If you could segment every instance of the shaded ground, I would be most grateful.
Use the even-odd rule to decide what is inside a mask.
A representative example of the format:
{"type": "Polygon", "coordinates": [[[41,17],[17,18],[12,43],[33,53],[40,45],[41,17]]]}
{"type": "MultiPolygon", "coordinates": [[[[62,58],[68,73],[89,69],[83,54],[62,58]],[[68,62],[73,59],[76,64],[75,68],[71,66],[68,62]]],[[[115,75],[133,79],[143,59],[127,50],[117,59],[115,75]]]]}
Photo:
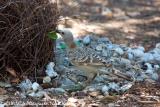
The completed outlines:
{"type": "Polygon", "coordinates": [[[58,7],[62,8],[62,16],[67,16],[66,20],[61,20],[60,24],[66,27],[72,28],[75,35],[83,35],[91,33],[92,34],[96,34],[102,36],[106,36],[114,42],[120,44],[120,43],[131,44],[142,44],[147,49],[152,47],[158,42],[160,42],[160,1],[158,0],[87,0],[89,1],[81,0],[62,0],[61,2],[62,4],[58,7]],[[110,11],[107,10],[109,9],[110,11]],[[103,11],[106,10],[108,11],[103,11]]]}

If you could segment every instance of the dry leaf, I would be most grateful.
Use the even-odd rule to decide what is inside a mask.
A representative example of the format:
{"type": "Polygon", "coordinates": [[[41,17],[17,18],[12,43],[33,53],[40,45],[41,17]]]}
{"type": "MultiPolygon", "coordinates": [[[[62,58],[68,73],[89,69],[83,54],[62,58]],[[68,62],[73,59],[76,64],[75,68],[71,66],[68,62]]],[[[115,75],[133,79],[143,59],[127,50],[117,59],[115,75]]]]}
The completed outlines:
{"type": "Polygon", "coordinates": [[[12,76],[17,77],[16,71],[12,68],[8,68],[7,66],[6,71],[9,72],[12,76]]]}
{"type": "Polygon", "coordinates": [[[100,102],[107,103],[111,103],[116,101],[118,97],[119,96],[107,96],[103,97],[100,101],[100,102]]]}
{"type": "Polygon", "coordinates": [[[15,78],[11,80],[11,83],[19,83],[20,81],[20,79],[19,78],[15,78]]]}
{"type": "Polygon", "coordinates": [[[9,96],[7,95],[0,95],[0,102],[3,102],[9,98],[9,96]]]}
{"type": "Polygon", "coordinates": [[[0,89],[0,95],[3,95],[7,93],[7,91],[5,89],[1,88],[0,89]]]}
{"type": "Polygon", "coordinates": [[[100,93],[99,91],[93,91],[95,92],[90,92],[89,95],[93,97],[95,97],[101,94],[100,93]]]}

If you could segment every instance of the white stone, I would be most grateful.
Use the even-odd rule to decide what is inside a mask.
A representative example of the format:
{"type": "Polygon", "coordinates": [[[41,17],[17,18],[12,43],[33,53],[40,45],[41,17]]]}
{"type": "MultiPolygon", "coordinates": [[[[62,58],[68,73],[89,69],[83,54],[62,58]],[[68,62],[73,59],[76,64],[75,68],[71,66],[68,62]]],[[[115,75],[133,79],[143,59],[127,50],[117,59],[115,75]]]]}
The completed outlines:
{"type": "Polygon", "coordinates": [[[140,46],[136,49],[138,49],[144,52],[145,50],[145,48],[141,46],[140,46]]]}
{"type": "Polygon", "coordinates": [[[156,46],[156,48],[160,49],[160,43],[157,43],[156,46]]]}
{"type": "Polygon", "coordinates": [[[88,35],[84,37],[83,40],[83,44],[89,44],[91,41],[90,35],[88,35]]]}
{"type": "Polygon", "coordinates": [[[28,94],[30,96],[36,98],[41,98],[45,96],[43,95],[47,92],[41,91],[37,91],[39,92],[32,92],[28,94]]]}
{"type": "Polygon", "coordinates": [[[145,54],[141,57],[142,61],[147,62],[153,61],[154,59],[154,58],[153,54],[149,53],[143,53],[145,54]]]}
{"type": "Polygon", "coordinates": [[[20,89],[24,92],[25,92],[31,89],[32,87],[32,82],[28,79],[26,79],[22,81],[19,85],[20,89]]]}
{"type": "Polygon", "coordinates": [[[35,91],[39,90],[40,86],[37,82],[35,82],[32,84],[32,88],[34,92],[35,91]]]}
{"type": "Polygon", "coordinates": [[[107,94],[110,88],[108,86],[104,85],[101,90],[103,94],[107,94]]]}
{"type": "Polygon", "coordinates": [[[146,65],[148,70],[152,70],[153,68],[151,64],[149,63],[145,63],[145,65],[146,65]]]}
{"type": "Polygon", "coordinates": [[[126,84],[121,87],[120,88],[121,92],[122,90],[123,92],[128,90],[132,87],[133,83],[130,83],[126,84]]]}
{"type": "Polygon", "coordinates": [[[55,66],[54,62],[50,62],[47,66],[45,71],[47,75],[48,76],[52,78],[57,77],[58,73],[57,75],[57,72],[55,72],[54,67],[55,66]]]}
{"type": "Polygon", "coordinates": [[[119,55],[123,55],[124,53],[123,49],[119,48],[115,48],[115,50],[114,48],[115,52],[119,54],[119,55]]]}
{"type": "Polygon", "coordinates": [[[119,85],[114,82],[110,82],[108,87],[111,89],[116,90],[114,91],[119,91],[118,88],[119,90],[119,85]]]}
{"type": "Polygon", "coordinates": [[[158,65],[154,65],[154,68],[157,72],[159,70],[160,66],[158,65]]]}
{"type": "Polygon", "coordinates": [[[102,51],[103,49],[103,45],[102,44],[98,44],[100,45],[96,46],[96,50],[98,51],[102,51]]]}
{"type": "Polygon", "coordinates": [[[133,60],[134,58],[133,54],[132,53],[128,53],[128,58],[129,60],[133,60]]]}
{"type": "Polygon", "coordinates": [[[153,73],[151,76],[152,79],[156,81],[157,79],[158,81],[159,75],[157,73],[153,73]]]}
{"type": "Polygon", "coordinates": [[[51,78],[48,76],[47,76],[43,78],[43,83],[50,83],[51,82],[51,78]]]}

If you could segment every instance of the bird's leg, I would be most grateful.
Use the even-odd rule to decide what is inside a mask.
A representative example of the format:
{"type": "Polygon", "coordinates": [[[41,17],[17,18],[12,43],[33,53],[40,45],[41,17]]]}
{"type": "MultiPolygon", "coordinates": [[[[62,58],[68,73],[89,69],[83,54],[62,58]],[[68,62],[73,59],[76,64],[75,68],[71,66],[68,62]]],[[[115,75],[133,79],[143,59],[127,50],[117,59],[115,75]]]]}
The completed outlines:
{"type": "Polygon", "coordinates": [[[92,81],[96,78],[97,74],[98,73],[94,73],[92,76],[92,78],[90,78],[90,77],[86,79],[88,80],[84,82],[85,86],[88,86],[91,82],[92,84],[92,81]]]}

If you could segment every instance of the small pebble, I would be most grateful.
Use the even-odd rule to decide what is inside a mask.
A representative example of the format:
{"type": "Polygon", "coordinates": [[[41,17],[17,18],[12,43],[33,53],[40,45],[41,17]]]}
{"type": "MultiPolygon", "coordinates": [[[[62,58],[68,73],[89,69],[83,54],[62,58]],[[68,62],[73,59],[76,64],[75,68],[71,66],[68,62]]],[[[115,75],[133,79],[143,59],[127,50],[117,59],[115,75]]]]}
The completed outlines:
{"type": "Polygon", "coordinates": [[[26,79],[22,81],[19,85],[20,89],[24,92],[26,92],[31,89],[32,89],[32,82],[28,79],[26,79]]]}
{"type": "Polygon", "coordinates": [[[108,94],[108,92],[110,88],[107,86],[105,84],[102,88],[102,90],[101,90],[104,95],[108,94]]]}
{"type": "Polygon", "coordinates": [[[32,85],[32,87],[33,91],[37,91],[40,87],[40,85],[36,82],[35,81],[32,85]]]}
{"type": "Polygon", "coordinates": [[[55,66],[54,62],[50,62],[47,66],[45,71],[48,76],[52,78],[54,78],[58,76],[57,72],[55,72],[54,67],[55,66]]]}
{"type": "Polygon", "coordinates": [[[94,91],[89,93],[90,96],[95,97],[101,94],[100,93],[99,91],[94,91]]]}
{"type": "Polygon", "coordinates": [[[48,76],[47,76],[43,78],[43,83],[50,83],[51,82],[51,78],[48,76]]]}
{"type": "Polygon", "coordinates": [[[84,37],[83,40],[83,44],[85,45],[89,45],[91,41],[90,35],[88,35],[84,37]]]}
{"type": "Polygon", "coordinates": [[[27,95],[35,98],[43,98],[45,93],[47,93],[43,91],[39,91],[37,92],[32,92],[27,95]]]}

